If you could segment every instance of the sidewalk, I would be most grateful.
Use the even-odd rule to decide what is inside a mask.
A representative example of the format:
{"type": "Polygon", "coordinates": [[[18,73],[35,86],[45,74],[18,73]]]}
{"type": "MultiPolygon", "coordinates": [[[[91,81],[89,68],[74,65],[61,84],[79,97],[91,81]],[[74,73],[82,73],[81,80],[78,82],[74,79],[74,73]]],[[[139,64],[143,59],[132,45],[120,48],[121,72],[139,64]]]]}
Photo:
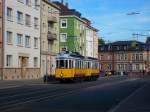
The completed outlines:
{"type": "Polygon", "coordinates": [[[112,112],[150,112],[150,79],[144,79],[146,80],[146,84],[144,85],[139,89],[132,94],[118,105],[112,112]]]}
{"type": "Polygon", "coordinates": [[[8,80],[0,81],[0,89],[9,88],[18,87],[23,85],[32,84],[44,84],[43,79],[44,78],[39,78],[41,79],[37,79],[25,80],[8,80]]]}

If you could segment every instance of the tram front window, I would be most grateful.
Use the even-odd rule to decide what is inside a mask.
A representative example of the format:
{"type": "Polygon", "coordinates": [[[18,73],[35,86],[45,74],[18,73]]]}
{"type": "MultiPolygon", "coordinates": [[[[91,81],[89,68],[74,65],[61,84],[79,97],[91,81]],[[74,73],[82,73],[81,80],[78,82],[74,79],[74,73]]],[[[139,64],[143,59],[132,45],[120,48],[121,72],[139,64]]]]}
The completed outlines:
{"type": "Polygon", "coordinates": [[[66,60],[58,60],[60,61],[59,66],[59,68],[65,68],[65,64],[64,61],[66,60]]]}

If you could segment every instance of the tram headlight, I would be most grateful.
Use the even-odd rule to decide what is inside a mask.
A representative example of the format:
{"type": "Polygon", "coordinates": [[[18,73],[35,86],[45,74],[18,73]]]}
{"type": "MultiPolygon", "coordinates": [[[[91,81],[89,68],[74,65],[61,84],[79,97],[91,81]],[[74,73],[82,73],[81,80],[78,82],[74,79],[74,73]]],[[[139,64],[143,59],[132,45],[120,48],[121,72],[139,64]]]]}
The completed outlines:
{"type": "Polygon", "coordinates": [[[63,77],[63,74],[61,72],[60,76],[63,77]]]}

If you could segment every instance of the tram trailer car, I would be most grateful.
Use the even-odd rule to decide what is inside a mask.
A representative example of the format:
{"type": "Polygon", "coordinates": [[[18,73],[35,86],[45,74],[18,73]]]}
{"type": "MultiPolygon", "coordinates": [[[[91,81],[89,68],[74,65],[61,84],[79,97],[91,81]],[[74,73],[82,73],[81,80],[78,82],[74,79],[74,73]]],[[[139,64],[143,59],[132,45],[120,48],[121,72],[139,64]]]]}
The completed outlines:
{"type": "Polygon", "coordinates": [[[62,52],[58,54],[56,60],[56,64],[55,79],[61,81],[65,81],[70,80],[74,81],[79,80],[91,80],[95,79],[96,80],[99,76],[99,63],[97,59],[96,58],[86,57],[83,56],[78,53],[62,52]]]}

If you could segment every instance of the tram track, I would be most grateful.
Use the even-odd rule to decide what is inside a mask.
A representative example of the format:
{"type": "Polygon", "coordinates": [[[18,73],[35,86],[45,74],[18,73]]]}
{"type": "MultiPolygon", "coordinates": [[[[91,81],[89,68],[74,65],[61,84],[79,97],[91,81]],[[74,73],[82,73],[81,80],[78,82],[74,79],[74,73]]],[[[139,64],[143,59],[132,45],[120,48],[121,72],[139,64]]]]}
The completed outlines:
{"type": "MultiPolygon", "coordinates": [[[[108,85],[106,84],[110,84],[112,83],[111,81],[109,82],[104,83],[99,81],[98,81],[94,83],[90,82],[84,83],[79,83],[71,85],[66,85],[68,84],[64,85],[66,84],[60,86],[60,85],[55,86],[51,88],[50,86],[44,87],[43,88],[41,87],[38,89],[34,89],[31,91],[27,91],[27,93],[16,94],[14,95],[2,97],[0,97],[0,111],[2,110],[3,112],[7,112],[13,109],[14,108],[16,108],[16,106],[21,105],[28,103],[35,102],[43,101],[52,99],[57,99],[67,95],[75,94],[75,93],[79,92],[84,89],[87,88],[98,85],[99,84],[103,84],[100,86],[108,85]],[[52,89],[49,89],[50,88],[52,89]]],[[[116,79],[115,80],[119,82],[125,79],[120,80],[116,79]]]]}

